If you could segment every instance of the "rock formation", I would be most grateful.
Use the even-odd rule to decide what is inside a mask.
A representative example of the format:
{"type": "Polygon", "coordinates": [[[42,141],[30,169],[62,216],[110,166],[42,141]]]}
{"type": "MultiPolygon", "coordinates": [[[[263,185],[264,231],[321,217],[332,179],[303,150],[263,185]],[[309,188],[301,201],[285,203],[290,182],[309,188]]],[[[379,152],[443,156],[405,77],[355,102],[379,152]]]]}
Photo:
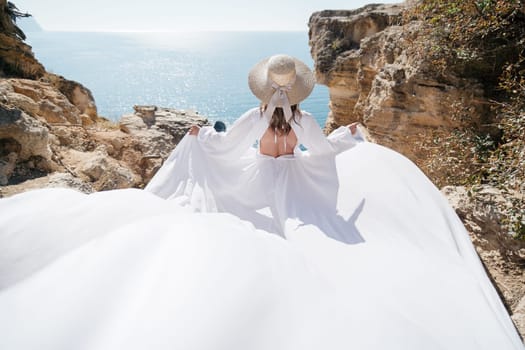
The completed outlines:
{"type": "Polygon", "coordinates": [[[143,187],[154,174],[171,151],[193,124],[205,125],[207,120],[196,113],[148,106],[135,106],[135,113],[123,116],[118,125],[97,116],[94,102],[88,90],[77,83],[53,76],[54,81],[36,81],[24,79],[5,79],[0,82],[0,184],[0,197],[36,187],[55,186],[62,180],[64,186],[76,188],[85,191],[93,191],[132,187],[143,187]]]}
{"type": "MultiPolygon", "coordinates": [[[[310,43],[317,81],[330,89],[330,111],[325,129],[329,131],[357,120],[364,124],[374,141],[394,149],[413,160],[438,186],[463,183],[475,166],[474,147],[484,148],[483,139],[478,144],[470,142],[466,135],[472,130],[481,135],[498,134],[489,105],[487,77],[474,69],[468,72],[437,64],[432,50],[439,50],[442,43],[434,41],[423,21],[406,17],[414,2],[391,5],[369,5],[356,10],[329,10],[313,13],[309,23],[310,43]]],[[[525,201],[523,193],[499,190],[493,186],[464,187],[460,186],[447,186],[443,191],[457,211],[469,232],[479,254],[508,308],[521,334],[525,334],[525,244],[507,234],[508,213],[516,201],[525,201]]],[[[491,84],[497,80],[492,66],[491,84]]],[[[481,66],[489,66],[484,61],[481,66]]]]}
{"type": "Polygon", "coordinates": [[[135,174],[139,175],[139,182],[134,186],[143,187],[150,180],[174,148],[184,136],[192,125],[206,125],[209,121],[194,111],[189,111],[161,108],[154,106],[134,106],[135,113],[123,116],[119,123],[119,129],[110,131],[102,129],[89,132],[94,141],[104,145],[106,153],[112,158],[124,163],[135,174]]]}
{"type": "Polygon", "coordinates": [[[478,126],[487,119],[487,103],[482,86],[478,81],[458,78],[450,74],[434,74],[432,63],[421,49],[427,43],[420,43],[425,39],[421,34],[420,23],[416,22],[400,25],[405,4],[392,5],[369,5],[355,11],[325,11],[314,13],[310,19],[310,42],[312,55],[315,61],[315,71],[318,82],[328,86],[330,95],[330,113],[327,120],[326,129],[330,131],[338,126],[358,121],[364,124],[375,141],[399,151],[415,162],[435,181],[442,170],[439,166],[435,171],[426,162],[433,150],[447,146],[441,141],[457,129],[463,129],[474,125],[478,126]]]}
{"type": "Polygon", "coordinates": [[[22,42],[24,35],[13,22],[12,9],[5,0],[0,1],[0,197],[14,194],[30,189],[51,186],[67,186],[86,192],[131,187],[143,187],[154,174],[171,151],[193,124],[205,125],[208,121],[196,113],[158,108],[154,106],[136,106],[134,114],[124,116],[118,125],[98,116],[94,99],[90,91],[80,84],[57,75],[46,72],[44,68],[34,57],[30,47],[22,42]]]}

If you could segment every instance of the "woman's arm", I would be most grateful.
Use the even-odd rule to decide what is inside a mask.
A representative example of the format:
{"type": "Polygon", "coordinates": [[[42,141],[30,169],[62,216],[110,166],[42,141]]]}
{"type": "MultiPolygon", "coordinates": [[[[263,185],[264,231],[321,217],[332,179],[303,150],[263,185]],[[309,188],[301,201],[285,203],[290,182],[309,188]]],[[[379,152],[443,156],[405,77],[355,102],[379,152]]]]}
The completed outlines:
{"type": "Polygon", "coordinates": [[[188,133],[190,134],[188,135],[196,136],[198,135],[200,128],[200,126],[196,125],[192,125],[188,133]]]}
{"type": "Polygon", "coordinates": [[[267,122],[260,115],[259,107],[247,111],[238,119],[234,123],[226,132],[217,132],[212,126],[200,127],[194,126],[190,129],[189,134],[196,136],[200,146],[210,155],[225,158],[237,158],[243,155],[254,143],[258,135],[263,133],[267,126],[267,122]]]}
{"type": "Polygon", "coordinates": [[[342,126],[335,130],[326,137],[315,119],[309,114],[304,112],[300,122],[301,125],[304,129],[304,136],[301,141],[307,148],[310,154],[314,155],[337,154],[346,150],[356,145],[357,143],[365,141],[366,139],[359,129],[358,123],[353,123],[346,126],[342,126]]]}
{"type": "Polygon", "coordinates": [[[355,123],[352,123],[346,126],[349,128],[349,129],[353,137],[354,136],[355,136],[357,132],[357,126],[360,124],[357,122],[353,122],[355,123]]]}

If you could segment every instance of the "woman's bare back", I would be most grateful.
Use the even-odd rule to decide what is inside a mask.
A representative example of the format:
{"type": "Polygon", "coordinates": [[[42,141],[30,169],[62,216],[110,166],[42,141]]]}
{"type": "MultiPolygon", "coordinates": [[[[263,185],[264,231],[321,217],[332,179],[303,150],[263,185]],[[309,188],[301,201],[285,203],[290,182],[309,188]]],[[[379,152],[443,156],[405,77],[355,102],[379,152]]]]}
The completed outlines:
{"type": "Polygon", "coordinates": [[[297,143],[297,138],[294,131],[292,129],[287,135],[276,133],[274,129],[269,126],[261,138],[259,146],[260,148],[260,153],[264,155],[271,156],[276,158],[280,156],[294,153],[294,149],[297,143]]]}

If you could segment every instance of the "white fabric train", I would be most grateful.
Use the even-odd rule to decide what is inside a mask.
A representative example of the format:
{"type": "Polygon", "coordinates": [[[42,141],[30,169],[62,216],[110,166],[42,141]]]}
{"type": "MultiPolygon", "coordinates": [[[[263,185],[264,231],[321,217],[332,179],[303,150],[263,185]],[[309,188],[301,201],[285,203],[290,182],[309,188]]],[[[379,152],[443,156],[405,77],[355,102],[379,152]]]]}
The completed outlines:
{"type": "Polygon", "coordinates": [[[217,134],[210,128],[202,130],[198,137],[185,136],[145,191],[133,189],[103,192],[87,195],[64,189],[43,189],[0,200],[0,349],[383,349],[523,349],[523,345],[501,301],[485,273],[466,232],[456,214],[432,183],[408,159],[386,148],[352,138],[346,128],[339,129],[326,140],[312,118],[306,112],[293,129],[308,151],[297,150],[293,157],[271,158],[258,155],[252,144],[267,126],[255,109],[250,111],[226,134],[217,134]]]}

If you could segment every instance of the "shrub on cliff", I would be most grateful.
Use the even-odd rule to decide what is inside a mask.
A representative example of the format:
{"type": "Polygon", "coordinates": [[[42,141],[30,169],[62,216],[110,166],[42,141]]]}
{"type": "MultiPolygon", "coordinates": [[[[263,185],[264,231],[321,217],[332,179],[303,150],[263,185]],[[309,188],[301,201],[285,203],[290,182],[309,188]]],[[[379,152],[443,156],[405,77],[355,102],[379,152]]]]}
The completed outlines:
{"type": "Polygon", "coordinates": [[[486,96],[492,101],[490,118],[475,130],[469,130],[458,133],[459,137],[452,135],[449,141],[452,148],[464,149],[467,144],[471,150],[470,155],[474,156],[471,172],[463,179],[473,186],[484,183],[496,186],[508,193],[513,202],[514,206],[506,212],[505,224],[509,232],[521,239],[525,239],[525,44],[525,0],[421,0],[404,14],[405,21],[419,20],[423,23],[431,40],[427,51],[430,56],[435,74],[444,76],[452,74],[460,77],[476,79],[483,84],[486,96]]]}
{"type": "Polygon", "coordinates": [[[16,25],[16,19],[20,17],[26,17],[30,14],[20,12],[13,3],[5,0],[0,0],[0,77],[14,77],[30,79],[38,79],[44,75],[45,71],[44,67],[35,59],[30,46],[24,43],[25,35],[16,25]]]}
{"type": "Polygon", "coordinates": [[[14,3],[10,2],[11,1],[0,0],[0,28],[2,32],[8,35],[14,35],[22,40],[26,40],[26,37],[22,30],[16,25],[17,18],[26,17],[30,17],[30,14],[21,12],[14,3]]]}

